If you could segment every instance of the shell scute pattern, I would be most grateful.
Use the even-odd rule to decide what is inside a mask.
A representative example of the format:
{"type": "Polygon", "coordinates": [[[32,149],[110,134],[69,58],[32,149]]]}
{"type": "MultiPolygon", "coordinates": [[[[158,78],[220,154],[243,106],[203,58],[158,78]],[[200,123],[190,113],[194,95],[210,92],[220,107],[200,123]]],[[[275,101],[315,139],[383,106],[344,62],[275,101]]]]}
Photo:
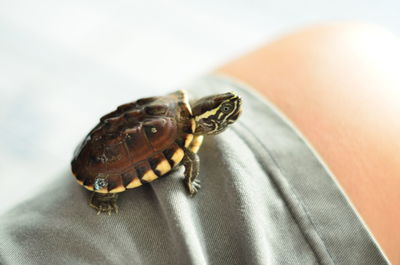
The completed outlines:
{"type": "Polygon", "coordinates": [[[120,192],[130,188],[135,188],[146,182],[150,182],[165,174],[180,163],[183,158],[183,152],[182,147],[188,143],[188,135],[191,131],[190,108],[184,100],[183,92],[178,92],[167,96],[145,98],[119,106],[116,110],[102,117],[99,123],[87,136],[81,146],[76,149],[72,163],[72,169],[77,181],[87,189],[102,193],[110,193],[120,192]]]}

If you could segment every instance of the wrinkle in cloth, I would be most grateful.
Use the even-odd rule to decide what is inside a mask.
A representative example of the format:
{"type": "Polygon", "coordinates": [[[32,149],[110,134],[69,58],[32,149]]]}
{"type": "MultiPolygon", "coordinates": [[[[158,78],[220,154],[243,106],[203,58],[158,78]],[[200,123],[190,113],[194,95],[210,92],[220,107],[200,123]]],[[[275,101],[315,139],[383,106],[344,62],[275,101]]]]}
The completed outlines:
{"type": "Polygon", "coordinates": [[[237,123],[220,135],[206,137],[199,154],[201,161],[199,178],[203,186],[195,197],[189,197],[183,184],[183,167],[154,182],[121,194],[118,202],[121,211],[117,214],[97,216],[87,203],[89,192],[77,185],[69,170],[54,179],[54,183],[30,200],[21,204],[0,217],[0,264],[12,264],[192,264],[300,264],[389,264],[382,252],[351,206],[329,171],[302,137],[272,105],[262,99],[243,84],[222,76],[210,75],[195,81],[188,89],[193,97],[234,90],[243,97],[244,111],[237,123]]]}

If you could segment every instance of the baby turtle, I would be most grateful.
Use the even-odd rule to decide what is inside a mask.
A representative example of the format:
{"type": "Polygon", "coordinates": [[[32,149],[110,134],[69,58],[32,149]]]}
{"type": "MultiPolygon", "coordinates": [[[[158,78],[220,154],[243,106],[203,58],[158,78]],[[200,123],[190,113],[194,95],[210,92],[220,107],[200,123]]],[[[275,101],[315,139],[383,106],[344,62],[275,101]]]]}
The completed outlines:
{"type": "Polygon", "coordinates": [[[109,215],[112,211],[119,212],[116,203],[118,193],[141,186],[141,185],[155,180],[181,165],[185,166],[184,183],[190,195],[195,195],[200,187],[197,177],[199,173],[199,157],[197,153],[202,143],[204,135],[213,135],[222,132],[229,125],[235,122],[241,113],[241,97],[231,92],[204,97],[190,104],[184,89],[164,96],[145,98],[119,106],[116,110],[102,117],[99,123],[86,137],[80,146],[76,149],[72,162],[72,171],[80,185],[93,192],[88,204],[100,213],[106,211],[109,215]]]}

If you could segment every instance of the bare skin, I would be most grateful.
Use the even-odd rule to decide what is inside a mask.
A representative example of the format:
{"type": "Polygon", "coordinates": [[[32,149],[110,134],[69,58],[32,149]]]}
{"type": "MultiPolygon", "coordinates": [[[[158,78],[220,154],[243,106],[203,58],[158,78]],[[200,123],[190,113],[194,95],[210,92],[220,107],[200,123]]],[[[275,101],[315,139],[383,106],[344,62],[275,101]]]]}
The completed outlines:
{"type": "Polygon", "coordinates": [[[353,23],[343,23],[314,27],[291,34],[239,58],[219,68],[217,72],[234,77],[251,85],[277,106],[293,122],[319,153],[334,174],[363,219],[393,264],[400,264],[400,139],[400,41],[397,37],[377,26],[353,23]]]}

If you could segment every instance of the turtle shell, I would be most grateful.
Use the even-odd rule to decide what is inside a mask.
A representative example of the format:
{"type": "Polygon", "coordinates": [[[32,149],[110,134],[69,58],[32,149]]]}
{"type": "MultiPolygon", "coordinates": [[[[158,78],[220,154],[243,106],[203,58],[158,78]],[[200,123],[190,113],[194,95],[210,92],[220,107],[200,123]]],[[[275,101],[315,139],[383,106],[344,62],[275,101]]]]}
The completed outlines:
{"type": "Polygon", "coordinates": [[[79,184],[90,190],[102,193],[115,193],[140,186],[144,183],[152,181],[165,174],[180,163],[184,156],[183,148],[189,146],[193,139],[193,134],[195,125],[185,91],[181,90],[165,96],[145,98],[120,106],[114,111],[102,117],[100,121],[77,148],[71,163],[73,172],[79,184]]]}

